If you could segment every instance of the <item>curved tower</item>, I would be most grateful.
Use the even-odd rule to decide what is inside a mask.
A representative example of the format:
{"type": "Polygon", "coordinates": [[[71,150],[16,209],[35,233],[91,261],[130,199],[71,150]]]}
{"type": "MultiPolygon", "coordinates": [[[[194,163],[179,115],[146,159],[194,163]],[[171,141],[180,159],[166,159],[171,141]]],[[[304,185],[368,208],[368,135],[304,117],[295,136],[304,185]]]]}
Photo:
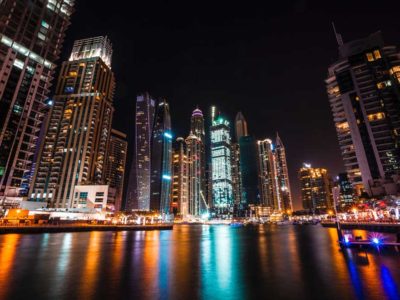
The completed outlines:
{"type": "Polygon", "coordinates": [[[159,211],[163,214],[168,214],[170,209],[171,174],[172,150],[172,143],[171,122],[169,106],[165,99],[162,99],[158,104],[156,110],[153,129],[152,143],[151,160],[150,209],[159,211]]]}

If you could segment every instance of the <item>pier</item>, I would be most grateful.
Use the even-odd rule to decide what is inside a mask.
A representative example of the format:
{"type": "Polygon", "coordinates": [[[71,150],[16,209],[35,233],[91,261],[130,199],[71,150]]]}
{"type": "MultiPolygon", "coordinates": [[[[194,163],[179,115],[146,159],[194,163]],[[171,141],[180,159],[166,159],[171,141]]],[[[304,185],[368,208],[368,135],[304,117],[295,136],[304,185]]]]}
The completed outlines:
{"type": "MultiPolygon", "coordinates": [[[[374,232],[391,233],[400,233],[400,223],[392,223],[370,222],[342,222],[344,221],[340,222],[340,228],[346,230],[365,230],[374,232]]],[[[323,227],[327,227],[336,228],[337,226],[336,222],[334,221],[322,221],[321,224],[323,227]]]]}

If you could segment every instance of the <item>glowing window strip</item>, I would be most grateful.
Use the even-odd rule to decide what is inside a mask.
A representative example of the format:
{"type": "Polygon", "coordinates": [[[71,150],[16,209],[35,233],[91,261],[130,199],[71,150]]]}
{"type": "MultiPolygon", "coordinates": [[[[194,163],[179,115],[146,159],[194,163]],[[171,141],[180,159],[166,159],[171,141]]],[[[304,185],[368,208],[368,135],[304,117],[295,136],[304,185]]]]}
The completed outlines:
{"type": "Polygon", "coordinates": [[[15,42],[11,39],[5,36],[2,36],[0,42],[10,47],[26,57],[28,57],[50,69],[54,67],[55,65],[38,55],[21,45],[15,42]]]}

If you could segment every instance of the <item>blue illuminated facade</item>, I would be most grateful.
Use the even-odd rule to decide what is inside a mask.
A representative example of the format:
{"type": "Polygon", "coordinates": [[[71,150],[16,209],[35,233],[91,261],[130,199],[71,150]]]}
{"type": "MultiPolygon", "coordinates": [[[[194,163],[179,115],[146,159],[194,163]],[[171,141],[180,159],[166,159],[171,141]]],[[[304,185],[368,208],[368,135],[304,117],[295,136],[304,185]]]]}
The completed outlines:
{"type": "Polygon", "coordinates": [[[213,207],[220,211],[228,210],[233,207],[233,191],[231,171],[231,140],[229,122],[221,117],[219,117],[212,121],[212,125],[210,129],[211,141],[211,151],[212,173],[212,197],[213,207]]]}

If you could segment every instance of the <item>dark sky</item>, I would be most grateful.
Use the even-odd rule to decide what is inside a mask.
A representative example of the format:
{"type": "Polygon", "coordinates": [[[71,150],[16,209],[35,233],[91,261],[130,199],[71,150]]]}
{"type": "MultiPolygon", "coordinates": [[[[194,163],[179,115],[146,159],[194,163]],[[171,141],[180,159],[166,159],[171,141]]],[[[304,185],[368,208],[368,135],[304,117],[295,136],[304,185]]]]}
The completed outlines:
{"type": "Polygon", "coordinates": [[[324,85],[328,65],[337,58],[337,47],[330,21],[335,22],[345,41],[365,36],[378,30],[382,30],[386,42],[397,45],[400,40],[399,23],[400,1],[371,1],[365,0],[329,1],[262,1],[263,5],[255,5],[248,1],[240,1],[238,5],[232,2],[215,1],[211,4],[201,1],[122,1],[78,0],[71,26],[68,31],[62,59],[67,58],[72,46],[73,40],[107,34],[113,43],[113,70],[116,76],[117,87],[115,97],[114,127],[129,134],[132,130],[134,119],[134,105],[136,94],[146,90],[156,97],[165,96],[170,102],[173,130],[176,135],[188,135],[190,113],[197,105],[208,114],[210,105],[216,105],[227,116],[233,119],[237,111],[242,111],[247,119],[250,133],[258,138],[273,137],[278,131],[286,147],[291,182],[296,209],[301,207],[297,171],[303,162],[309,162],[316,167],[325,167],[334,175],[343,170],[334,127],[324,85]]]}

